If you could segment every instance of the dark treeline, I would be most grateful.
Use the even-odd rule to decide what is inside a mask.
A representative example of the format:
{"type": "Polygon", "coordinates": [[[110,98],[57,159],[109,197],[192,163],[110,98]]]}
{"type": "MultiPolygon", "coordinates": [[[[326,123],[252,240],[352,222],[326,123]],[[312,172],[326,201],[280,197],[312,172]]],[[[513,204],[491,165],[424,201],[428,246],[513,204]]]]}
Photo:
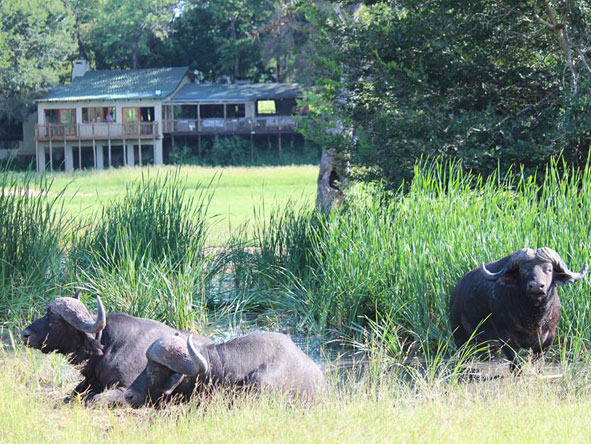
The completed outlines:
{"type": "Polygon", "coordinates": [[[34,0],[3,0],[0,4],[0,117],[19,122],[33,98],[51,86],[68,79],[72,59],[87,58],[96,70],[188,65],[200,79],[208,81],[295,81],[314,87],[306,98],[313,117],[305,131],[308,138],[342,153],[360,179],[382,178],[394,186],[412,176],[412,165],[423,155],[460,158],[466,167],[485,174],[500,166],[522,165],[531,173],[562,151],[568,161],[580,165],[587,160],[591,138],[591,111],[589,93],[591,81],[591,5],[585,0],[466,0],[461,2],[449,0],[346,1],[296,0],[34,0]]]}

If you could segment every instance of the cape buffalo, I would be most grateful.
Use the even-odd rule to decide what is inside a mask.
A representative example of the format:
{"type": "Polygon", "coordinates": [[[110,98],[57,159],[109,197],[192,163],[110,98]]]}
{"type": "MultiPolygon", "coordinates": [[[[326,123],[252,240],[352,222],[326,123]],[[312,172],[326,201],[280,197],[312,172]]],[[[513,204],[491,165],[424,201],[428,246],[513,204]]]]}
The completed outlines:
{"type": "Polygon", "coordinates": [[[133,407],[138,407],[148,403],[158,404],[172,396],[187,399],[196,390],[210,389],[218,386],[233,387],[251,387],[255,389],[265,388],[283,391],[302,399],[311,399],[325,384],[323,374],[313,361],[297,347],[289,337],[283,334],[257,332],[219,344],[193,343],[190,336],[186,339],[176,336],[164,337],[153,343],[147,351],[148,363],[145,369],[129,387],[124,396],[126,401],[133,407]]]}
{"type": "MultiPolygon", "coordinates": [[[[78,298],[79,292],[73,297],[63,297],[57,298],[49,303],[46,314],[23,330],[21,335],[26,345],[46,353],[54,351],[66,355],[72,364],[81,365],[81,372],[84,378],[74,390],[74,395],[79,394],[88,400],[108,388],[126,387],[133,382],[147,364],[146,351],[155,340],[166,335],[174,335],[177,331],[166,325],[150,319],[137,318],[121,313],[106,315],[100,297],[96,296],[98,310],[96,318],[90,314],[84,305],[78,298]]],[[[208,339],[198,336],[198,342],[205,344],[212,342],[208,339]]]]}
{"type": "Polygon", "coordinates": [[[570,271],[558,253],[548,247],[536,249],[525,248],[494,262],[482,266],[467,273],[456,286],[450,299],[451,324],[455,342],[458,348],[469,341],[481,345],[488,345],[494,350],[501,348],[515,370],[520,364],[516,353],[520,348],[532,349],[537,354],[541,353],[553,343],[560,314],[560,303],[557,292],[557,286],[577,281],[584,277],[588,270],[587,263],[579,273],[570,271]]]}

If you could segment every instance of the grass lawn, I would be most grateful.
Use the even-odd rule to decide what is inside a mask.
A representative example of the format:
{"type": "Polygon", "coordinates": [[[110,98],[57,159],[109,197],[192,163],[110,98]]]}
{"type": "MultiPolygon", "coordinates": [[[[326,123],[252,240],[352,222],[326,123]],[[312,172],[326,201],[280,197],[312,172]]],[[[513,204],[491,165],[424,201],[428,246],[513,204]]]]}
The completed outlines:
{"type": "MultiPolygon", "coordinates": [[[[263,209],[266,215],[274,208],[286,207],[291,201],[298,205],[313,205],[316,189],[317,166],[253,167],[214,168],[191,166],[180,167],[180,175],[185,178],[188,189],[188,196],[196,194],[215,177],[212,187],[214,193],[210,208],[209,215],[215,218],[210,237],[210,245],[217,245],[227,239],[232,229],[252,220],[255,208],[259,211],[263,209]]],[[[90,216],[102,206],[124,195],[126,186],[141,179],[142,175],[161,176],[175,171],[177,167],[163,166],[165,167],[124,168],[99,171],[86,171],[69,174],[60,173],[50,174],[49,178],[53,180],[52,190],[59,191],[65,188],[64,199],[64,207],[66,214],[76,217],[90,216]]]]}
{"type": "Polygon", "coordinates": [[[65,371],[63,357],[42,355],[36,351],[21,351],[0,353],[0,443],[142,443],[354,443],[427,442],[474,443],[590,442],[591,436],[589,425],[591,406],[587,377],[579,375],[575,379],[545,380],[531,374],[483,382],[449,384],[440,381],[429,385],[418,383],[412,387],[393,380],[377,392],[370,385],[346,383],[338,388],[331,388],[314,406],[289,406],[281,399],[261,397],[240,398],[230,403],[227,397],[220,396],[181,406],[170,406],[162,410],[94,407],[85,407],[77,403],[65,404],[61,401],[73,386],[76,375],[65,371]]]}

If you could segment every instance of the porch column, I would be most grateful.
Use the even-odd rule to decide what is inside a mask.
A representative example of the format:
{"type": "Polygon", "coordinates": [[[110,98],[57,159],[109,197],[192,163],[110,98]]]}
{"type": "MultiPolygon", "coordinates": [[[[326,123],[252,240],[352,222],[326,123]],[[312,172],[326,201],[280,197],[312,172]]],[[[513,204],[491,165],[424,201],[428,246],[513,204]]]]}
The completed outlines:
{"type": "Polygon", "coordinates": [[[73,151],[72,146],[65,143],[64,146],[64,154],[65,168],[65,172],[72,172],[73,170],[73,151]]]}
{"type": "Polygon", "coordinates": [[[41,172],[45,172],[46,168],[45,144],[39,144],[38,151],[38,171],[41,172]]]}
{"type": "Polygon", "coordinates": [[[104,168],[103,144],[98,144],[96,148],[96,169],[99,170],[103,170],[104,168]]]}
{"type": "Polygon", "coordinates": [[[134,149],[134,145],[130,143],[126,143],[127,157],[127,165],[131,167],[135,166],[134,149]]]}
{"type": "Polygon", "coordinates": [[[163,143],[161,138],[154,140],[153,148],[154,150],[154,165],[163,165],[163,143]]]}

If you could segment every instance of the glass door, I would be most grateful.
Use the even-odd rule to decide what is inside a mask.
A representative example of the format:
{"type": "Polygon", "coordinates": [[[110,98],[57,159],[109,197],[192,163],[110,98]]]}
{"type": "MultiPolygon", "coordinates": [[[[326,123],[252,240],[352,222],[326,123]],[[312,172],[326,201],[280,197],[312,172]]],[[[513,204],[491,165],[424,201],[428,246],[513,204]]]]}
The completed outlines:
{"type": "Polygon", "coordinates": [[[64,134],[66,136],[71,136],[76,135],[76,118],[75,109],[59,109],[59,123],[62,125],[64,134]]]}
{"type": "Polygon", "coordinates": [[[140,115],[139,108],[135,107],[131,108],[122,108],[123,114],[123,118],[124,128],[125,134],[138,134],[139,126],[138,128],[139,123],[139,119],[140,115]]]}

